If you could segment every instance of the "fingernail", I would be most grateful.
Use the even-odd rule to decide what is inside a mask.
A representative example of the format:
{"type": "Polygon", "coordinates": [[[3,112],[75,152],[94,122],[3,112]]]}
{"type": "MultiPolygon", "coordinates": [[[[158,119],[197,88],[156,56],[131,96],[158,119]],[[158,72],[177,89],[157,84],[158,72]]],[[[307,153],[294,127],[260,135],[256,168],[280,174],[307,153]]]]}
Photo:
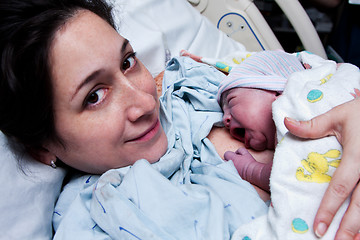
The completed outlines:
{"type": "Polygon", "coordinates": [[[292,118],[286,117],[287,121],[291,123],[293,125],[299,126],[300,125],[300,121],[298,121],[292,118]]]}
{"type": "Polygon", "coordinates": [[[315,233],[316,236],[320,238],[325,234],[327,229],[327,225],[325,223],[321,222],[320,222],[317,227],[315,233]]]}

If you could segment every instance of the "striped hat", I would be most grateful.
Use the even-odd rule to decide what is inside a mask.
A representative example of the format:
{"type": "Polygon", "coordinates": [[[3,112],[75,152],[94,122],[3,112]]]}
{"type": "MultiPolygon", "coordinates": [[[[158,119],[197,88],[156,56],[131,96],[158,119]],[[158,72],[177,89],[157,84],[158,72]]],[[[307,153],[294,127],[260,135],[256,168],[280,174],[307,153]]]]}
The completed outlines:
{"type": "Polygon", "coordinates": [[[230,89],[238,87],[252,88],[275,91],[281,93],[283,92],[287,80],[291,73],[298,71],[304,70],[304,68],[296,56],[279,50],[280,51],[264,51],[253,54],[238,65],[232,68],[231,72],[225,77],[219,85],[217,99],[220,104],[221,94],[230,89]]]}

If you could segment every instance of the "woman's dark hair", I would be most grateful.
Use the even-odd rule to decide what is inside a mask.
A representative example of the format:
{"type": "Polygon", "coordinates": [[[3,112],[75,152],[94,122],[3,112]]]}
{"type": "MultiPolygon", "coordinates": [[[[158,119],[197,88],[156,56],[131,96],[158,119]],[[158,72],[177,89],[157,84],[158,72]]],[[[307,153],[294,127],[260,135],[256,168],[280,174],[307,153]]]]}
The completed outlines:
{"type": "Polygon", "coordinates": [[[46,140],[56,140],[61,142],[56,133],[54,125],[53,100],[51,77],[51,67],[49,63],[49,52],[56,31],[61,27],[80,10],[84,9],[93,12],[108,22],[111,26],[115,28],[111,12],[111,7],[101,0],[0,0],[0,52],[1,56],[0,91],[0,130],[8,136],[15,139],[28,148],[41,147],[46,140]]]}

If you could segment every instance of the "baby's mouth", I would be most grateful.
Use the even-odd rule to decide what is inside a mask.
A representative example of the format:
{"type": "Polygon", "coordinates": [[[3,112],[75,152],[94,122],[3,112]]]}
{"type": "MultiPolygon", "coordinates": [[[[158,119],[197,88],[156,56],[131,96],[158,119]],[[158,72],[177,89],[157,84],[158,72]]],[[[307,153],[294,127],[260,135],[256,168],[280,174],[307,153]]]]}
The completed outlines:
{"type": "Polygon", "coordinates": [[[235,128],[231,131],[233,136],[234,137],[244,143],[245,143],[245,129],[243,128],[235,128]]]}
{"type": "Polygon", "coordinates": [[[245,148],[249,149],[250,147],[251,149],[250,140],[249,139],[245,137],[244,139],[246,140],[244,140],[245,148]]]}

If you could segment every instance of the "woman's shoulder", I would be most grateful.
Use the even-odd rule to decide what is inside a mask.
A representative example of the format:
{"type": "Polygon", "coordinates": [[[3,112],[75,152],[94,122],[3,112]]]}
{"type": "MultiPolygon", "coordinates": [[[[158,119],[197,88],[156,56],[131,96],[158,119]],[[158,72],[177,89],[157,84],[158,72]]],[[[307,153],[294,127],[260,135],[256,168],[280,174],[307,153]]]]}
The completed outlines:
{"type": "Polygon", "coordinates": [[[56,204],[54,211],[53,220],[53,225],[56,230],[65,216],[68,211],[75,201],[79,198],[82,191],[87,188],[89,192],[92,192],[93,185],[95,184],[99,177],[98,175],[85,175],[78,173],[74,173],[76,174],[71,173],[71,175],[67,176],[68,180],[64,184],[64,186],[56,204]]]}

